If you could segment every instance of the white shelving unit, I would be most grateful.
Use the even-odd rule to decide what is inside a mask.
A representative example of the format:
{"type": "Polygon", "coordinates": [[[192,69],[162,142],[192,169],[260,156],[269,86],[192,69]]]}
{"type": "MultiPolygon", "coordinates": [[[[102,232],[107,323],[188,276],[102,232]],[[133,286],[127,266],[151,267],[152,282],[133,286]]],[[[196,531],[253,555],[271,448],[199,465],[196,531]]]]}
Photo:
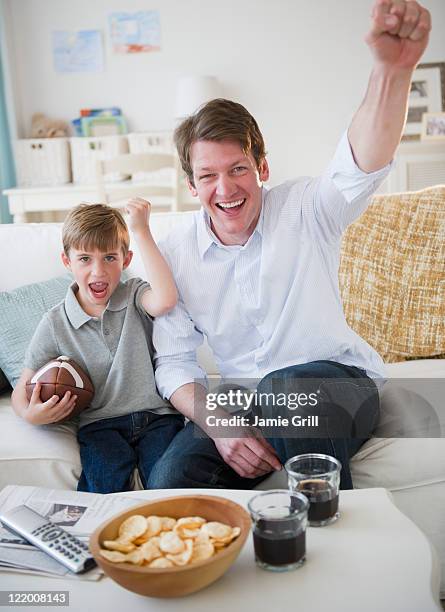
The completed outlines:
{"type": "MultiPolygon", "coordinates": [[[[71,208],[82,202],[97,202],[97,184],[83,185],[70,183],[65,185],[50,187],[32,187],[24,188],[20,187],[4,190],[3,194],[7,196],[10,211],[13,216],[14,223],[21,223],[33,220],[60,221],[71,208]],[[28,214],[30,213],[45,213],[44,219],[28,214]]],[[[154,212],[171,211],[196,210],[200,205],[198,199],[191,196],[184,181],[180,181],[180,186],[178,192],[178,201],[174,202],[171,198],[156,196],[150,199],[154,212]]],[[[125,192],[128,188],[128,182],[122,181],[108,184],[106,190],[113,193],[113,199],[119,200],[119,191],[125,192]]],[[[145,188],[144,183],[140,182],[141,189],[145,188]]]]}
{"type": "Polygon", "coordinates": [[[177,159],[174,167],[165,169],[174,173],[168,178],[175,183],[174,195],[153,195],[160,192],[154,188],[166,185],[163,169],[156,173],[148,173],[136,176],[134,181],[120,180],[121,176],[109,177],[106,184],[94,182],[96,178],[96,164],[98,159],[109,159],[126,152],[137,153],[174,153],[172,132],[151,132],[131,133],[125,136],[109,136],[98,138],[70,138],[71,155],[62,160],[69,170],[69,176],[57,182],[51,181],[54,164],[53,156],[49,155],[51,149],[61,141],[67,146],[68,139],[21,140],[19,151],[23,150],[32,154],[31,159],[21,159],[25,177],[30,181],[24,181],[21,186],[3,191],[8,200],[9,208],[15,223],[31,221],[61,221],[69,209],[82,202],[97,202],[103,200],[104,189],[116,206],[127,198],[130,186],[132,191],[135,184],[140,190],[140,196],[149,199],[155,212],[180,211],[198,209],[200,205],[198,199],[193,197],[188,189],[177,159]],[[33,159],[42,162],[30,177],[25,176],[33,159]],[[73,182],[66,182],[71,177],[70,158],[71,157],[73,182]],[[39,171],[44,180],[40,180],[39,171]]]}
{"type": "Polygon", "coordinates": [[[395,160],[395,166],[378,192],[382,193],[394,193],[406,191],[414,191],[438,184],[445,184],[445,140],[441,141],[424,141],[402,142],[398,149],[395,160]]]}

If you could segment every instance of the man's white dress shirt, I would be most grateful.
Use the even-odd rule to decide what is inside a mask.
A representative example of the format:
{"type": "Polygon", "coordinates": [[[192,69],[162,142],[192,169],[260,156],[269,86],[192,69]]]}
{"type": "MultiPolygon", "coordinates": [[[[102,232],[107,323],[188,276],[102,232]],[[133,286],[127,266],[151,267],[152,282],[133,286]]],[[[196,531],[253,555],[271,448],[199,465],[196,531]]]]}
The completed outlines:
{"type": "Polygon", "coordinates": [[[205,336],[213,352],[221,377],[228,379],[259,379],[274,370],[318,360],[330,360],[363,368],[373,378],[383,377],[385,373],[383,361],[376,351],[348,326],[343,311],[338,282],[340,246],[342,233],[366,208],[370,197],[389,172],[391,165],[373,173],[364,173],[356,164],[345,132],[328,167],[320,177],[291,180],[268,190],[263,188],[261,213],[256,227],[245,246],[223,246],[210,229],[209,217],[202,209],[196,212],[188,229],[174,230],[161,245],[175,278],[180,297],[178,304],[172,311],[154,321],[153,341],[155,348],[156,382],[161,396],[168,399],[180,386],[206,377],[196,360],[196,350],[205,336]]]}

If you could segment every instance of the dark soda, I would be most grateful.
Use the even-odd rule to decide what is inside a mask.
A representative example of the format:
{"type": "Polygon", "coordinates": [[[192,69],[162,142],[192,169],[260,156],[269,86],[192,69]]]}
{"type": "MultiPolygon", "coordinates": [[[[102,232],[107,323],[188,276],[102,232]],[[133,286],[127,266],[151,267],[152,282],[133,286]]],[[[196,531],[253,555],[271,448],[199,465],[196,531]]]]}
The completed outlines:
{"type": "Polygon", "coordinates": [[[298,491],[306,495],[310,503],[308,514],[308,520],[311,522],[318,522],[327,520],[335,515],[338,511],[339,497],[334,487],[327,481],[320,479],[308,479],[298,482],[298,491]]]}
{"type": "Polygon", "coordinates": [[[273,566],[288,565],[297,563],[305,557],[306,546],[305,541],[305,532],[301,531],[297,534],[281,531],[276,524],[271,521],[264,521],[259,521],[258,527],[254,531],[253,535],[255,554],[258,560],[265,564],[273,566]],[[267,522],[270,525],[263,525],[267,522]]]}

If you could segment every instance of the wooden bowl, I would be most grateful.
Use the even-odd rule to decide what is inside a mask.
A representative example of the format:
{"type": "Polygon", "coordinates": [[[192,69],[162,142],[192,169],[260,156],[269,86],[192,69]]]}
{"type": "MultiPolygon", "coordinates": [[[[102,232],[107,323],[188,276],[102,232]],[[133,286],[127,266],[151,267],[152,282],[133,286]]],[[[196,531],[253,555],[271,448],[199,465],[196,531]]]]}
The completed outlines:
{"type": "Polygon", "coordinates": [[[247,511],[235,502],[221,497],[201,495],[171,497],[148,502],[134,507],[120,513],[97,528],[90,538],[90,549],[97,563],[109,577],[128,590],[142,595],[154,597],[178,597],[195,592],[207,586],[223,575],[238,556],[250,531],[251,519],[247,511]],[[134,514],[168,516],[178,519],[187,516],[201,516],[208,521],[219,521],[241,529],[240,535],[226,547],[209,559],[196,562],[187,566],[167,568],[152,568],[124,563],[112,563],[101,556],[100,550],[103,546],[103,541],[117,538],[119,525],[128,517],[134,514]]]}

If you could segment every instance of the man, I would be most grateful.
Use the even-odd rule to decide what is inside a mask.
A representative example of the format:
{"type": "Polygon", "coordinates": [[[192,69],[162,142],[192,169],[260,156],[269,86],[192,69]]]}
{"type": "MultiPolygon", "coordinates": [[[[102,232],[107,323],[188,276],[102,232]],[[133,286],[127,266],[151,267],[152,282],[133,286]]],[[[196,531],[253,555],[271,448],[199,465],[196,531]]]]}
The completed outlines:
{"type": "MultiPolygon", "coordinates": [[[[372,380],[384,375],[383,361],[371,347],[348,327],[342,309],[337,277],[341,236],[344,229],[364,211],[371,195],[386,176],[403,130],[412,73],[427,45],[431,25],[429,12],[415,1],[377,0],[372,10],[371,29],[366,39],[375,59],[365,98],[337,149],[333,160],[321,178],[292,180],[267,191],[261,185],[270,176],[262,136],[253,117],[241,105],[225,100],[213,100],[176,129],[175,140],[191,193],[200,197],[202,208],[187,231],[172,233],[164,246],[181,297],[175,310],[155,320],[156,380],[160,393],[190,420],[153,471],[150,486],[154,488],[206,486],[228,488],[248,488],[254,486],[293,455],[305,452],[321,452],[336,456],[343,464],[341,488],[353,488],[348,461],[370,434],[378,418],[378,394],[372,380]],[[258,390],[299,392],[312,378],[326,383],[319,413],[332,422],[325,436],[264,436],[245,422],[232,438],[208,427],[204,375],[196,360],[196,350],[205,335],[224,379],[259,379],[258,390]],[[362,422],[349,436],[341,429],[343,406],[338,403],[338,392],[348,407],[357,402],[362,422]]],[[[213,414],[222,415],[221,406],[213,414]]]]}

